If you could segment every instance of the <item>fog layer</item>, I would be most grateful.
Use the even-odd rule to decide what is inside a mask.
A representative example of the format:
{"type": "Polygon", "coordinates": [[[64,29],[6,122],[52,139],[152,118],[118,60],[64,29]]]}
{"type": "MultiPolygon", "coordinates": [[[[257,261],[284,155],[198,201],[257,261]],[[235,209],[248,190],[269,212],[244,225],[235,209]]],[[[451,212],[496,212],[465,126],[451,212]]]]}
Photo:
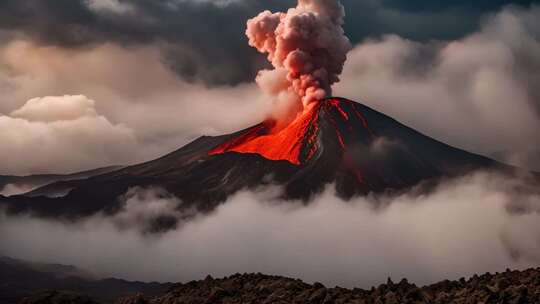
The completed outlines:
{"type": "Polygon", "coordinates": [[[143,221],[167,211],[176,218],[183,218],[171,208],[182,202],[163,194],[153,195],[146,190],[140,195],[130,194],[123,212],[110,217],[98,216],[75,223],[54,222],[28,217],[2,217],[0,224],[1,254],[25,259],[75,265],[95,272],[99,275],[141,280],[184,281],[203,278],[207,275],[222,276],[240,272],[260,272],[294,277],[333,285],[369,287],[382,282],[389,276],[396,279],[406,277],[420,285],[444,279],[453,279],[478,273],[536,266],[540,263],[540,195],[525,191],[520,181],[504,179],[493,175],[480,173],[443,184],[433,194],[419,196],[405,195],[392,198],[358,198],[346,203],[335,197],[331,187],[310,205],[272,200],[278,189],[238,193],[210,215],[201,215],[190,221],[186,221],[175,230],[159,235],[142,233],[143,221]]]}

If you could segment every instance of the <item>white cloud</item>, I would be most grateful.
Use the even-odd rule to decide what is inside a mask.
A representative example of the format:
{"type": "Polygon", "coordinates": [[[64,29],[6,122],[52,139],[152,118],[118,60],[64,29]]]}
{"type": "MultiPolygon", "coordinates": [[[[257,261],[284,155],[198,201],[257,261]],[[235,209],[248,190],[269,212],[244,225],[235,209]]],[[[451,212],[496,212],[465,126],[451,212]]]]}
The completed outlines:
{"type": "Polygon", "coordinates": [[[37,98],[29,101],[22,107],[14,111],[8,116],[0,114],[0,156],[3,161],[1,167],[3,173],[12,174],[28,174],[37,172],[66,171],[75,171],[110,165],[114,163],[122,164],[137,157],[136,152],[126,158],[125,151],[136,150],[138,143],[132,130],[123,125],[110,122],[107,118],[98,114],[95,108],[95,102],[83,96],[67,96],[37,98]]]}
{"type": "Polygon", "coordinates": [[[20,108],[14,111],[9,115],[12,117],[25,119],[29,121],[50,122],[65,120],[76,120],[85,117],[97,117],[98,115],[95,109],[95,101],[92,100],[83,95],[71,96],[66,95],[64,96],[51,96],[40,98],[34,98],[29,100],[20,108]]]}
{"type": "Polygon", "coordinates": [[[86,4],[87,4],[89,8],[97,12],[111,12],[117,14],[133,13],[135,10],[135,8],[127,2],[119,0],[86,0],[86,4]]]}
{"type": "MultiPolygon", "coordinates": [[[[0,152],[5,151],[18,155],[18,163],[23,164],[20,169],[5,162],[0,163],[0,174],[14,173],[18,174],[51,172],[58,173],[77,170],[83,167],[92,167],[152,159],[179,148],[201,135],[219,135],[239,130],[262,121],[270,103],[261,96],[254,84],[209,88],[200,84],[190,84],[182,81],[165,65],[156,49],[147,47],[129,49],[109,44],[75,51],[54,47],[38,46],[27,41],[12,41],[0,48],[0,86],[5,94],[0,95],[0,113],[12,113],[3,117],[4,125],[9,118],[11,133],[21,136],[27,132],[30,124],[36,129],[38,120],[43,122],[54,120],[54,124],[67,131],[67,125],[91,121],[99,124],[105,137],[111,134],[105,129],[113,127],[112,135],[121,129],[130,134],[130,143],[94,139],[95,147],[73,144],[73,147],[56,154],[52,161],[41,157],[35,157],[28,153],[16,149],[34,150],[42,142],[46,146],[54,146],[56,141],[63,141],[52,136],[21,138],[16,140],[26,143],[0,148],[0,152]],[[116,149],[113,157],[105,157],[100,150],[116,149]],[[26,156],[34,158],[27,162],[33,166],[24,166],[26,156]],[[79,154],[85,154],[85,160],[78,164],[79,154]],[[115,147],[100,148],[106,143],[115,147]],[[65,157],[66,163],[62,165],[60,157],[65,157]],[[83,115],[84,119],[70,120],[83,115]],[[83,147],[91,149],[86,152],[82,151],[83,147]],[[45,98],[36,98],[36,96],[50,96],[45,98]],[[15,122],[16,117],[25,118],[15,122]],[[73,97],[65,97],[66,92],[73,97]],[[95,161],[90,160],[95,153],[95,161]]],[[[18,142],[12,137],[13,144],[18,142]]]]}

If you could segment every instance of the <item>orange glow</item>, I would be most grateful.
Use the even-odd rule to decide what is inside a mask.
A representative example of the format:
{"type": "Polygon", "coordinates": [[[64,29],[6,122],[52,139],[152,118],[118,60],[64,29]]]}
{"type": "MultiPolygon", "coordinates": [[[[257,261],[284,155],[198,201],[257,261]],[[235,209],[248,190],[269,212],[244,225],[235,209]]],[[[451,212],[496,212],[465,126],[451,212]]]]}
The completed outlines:
{"type": "Polygon", "coordinates": [[[307,142],[310,146],[306,157],[309,159],[316,153],[316,147],[313,146],[317,138],[317,127],[318,114],[320,103],[316,103],[299,116],[291,123],[282,129],[278,129],[274,121],[268,121],[253,128],[243,135],[227,142],[210,151],[210,155],[222,154],[227,152],[248,153],[258,154],[270,160],[286,160],[293,164],[298,165],[302,162],[300,158],[305,142],[304,143],[305,136],[311,126],[316,130],[311,132],[307,142]]]}
{"type": "Polygon", "coordinates": [[[336,132],[338,140],[342,149],[345,149],[346,145],[345,144],[345,139],[344,141],[343,137],[340,132],[336,129],[336,132]]]}
{"type": "MultiPolygon", "coordinates": [[[[373,133],[369,128],[367,120],[353,103],[333,98],[312,104],[304,112],[300,114],[289,124],[284,126],[273,120],[268,120],[247,130],[241,135],[229,140],[210,151],[210,156],[230,152],[253,154],[257,154],[269,160],[285,160],[295,165],[299,165],[312,159],[319,151],[319,144],[318,144],[320,129],[319,115],[324,115],[325,122],[330,123],[335,130],[335,138],[342,151],[346,150],[349,143],[354,137],[355,128],[365,128],[373,138],[373,133]],[[347,129],[349,133],[342,133],[343,128],[347,129]]],[[[361,182],[363,178],[361,172],[356,172],[357,179],[361,182]]]]}
{"type": "MultiPolygon", "coordinates": [[[[330,99],[332,100],[328,100],[328,104],[332,107],[338,110],[339,114],[341,115],[343,119],[348,121],[349,120],[349,116],[341,107],[341,103],[339,100],[335,99],[330,99]]],[[[333,125],[335,129],[337,138],[340,145],[342,149],[345,149],[346,147],[345,139],[339,130],[338,125],[334,117],[331,117],[330,120],[333,125]]]]}
{"type": "Polygon", "coordinates": [[[337,109],[342,117],[346,120],[349,120],[349,116],[348,115],[341,107],[341,103],[339,100],[335,99],[331,99],[330,101],[329,99],[329,104],[337,109]]]}
{"type": "Polygon", "coordinates": [[[369,127],[367,120],[356,108],[357,107],[353,107],[353,109],[357,117],[362,123],[362,124],[366,130],[367,129],[371,136],[374,137],[374,135],[370,128],[369,127]]]}

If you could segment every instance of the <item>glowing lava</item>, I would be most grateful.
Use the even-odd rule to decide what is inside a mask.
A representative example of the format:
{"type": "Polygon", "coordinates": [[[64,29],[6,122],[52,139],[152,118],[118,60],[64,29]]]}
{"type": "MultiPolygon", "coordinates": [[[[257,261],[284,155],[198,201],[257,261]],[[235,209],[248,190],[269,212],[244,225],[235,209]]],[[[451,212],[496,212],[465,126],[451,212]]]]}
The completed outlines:
{"type": "Polygon", "coordinates": [[[339,154],[346,150],[348,146],[355,143],[362,142],[362,138],[369,141],[374,136],[369,128],[367,120],[353,103],[334,98],[314,103],[288,125],[280,128],[275,121],[267,121],[249,129],[241,135],[231,139],[211,150],[208,154],[215,155],[230,152],[256,154],[270,160],[284,160],[296,165],[305,163],[313,158],[321,150],[321,145],[334,141],[341,150],[334,152],[339,154]],[[319,136],[323,128],[328,133],[324,140],[319,143],[319,136]],[[332,132],[336,135],[328,135],[332,132]]]}
{"type": "Polygon", "coordinates": [[[267,121],[251,129],[246,133],[219,146],[210,151],[210,155],[222,154],[227,152],[248,153],[258,154],[270,160],[285,160],[293,164],[298,165],[302,163],[301,156],[304,148],[310,149],[307,152],[307,159],[309,159],[316,153],[316,147],[313,146],[316,139],[318,114],[321,103],[314,103],[313,106],[300,115],[291,123],[282,129],[277,129],[274,121],[267,121]],[[306,134],[311,134],[305,142],[306,134]]]}

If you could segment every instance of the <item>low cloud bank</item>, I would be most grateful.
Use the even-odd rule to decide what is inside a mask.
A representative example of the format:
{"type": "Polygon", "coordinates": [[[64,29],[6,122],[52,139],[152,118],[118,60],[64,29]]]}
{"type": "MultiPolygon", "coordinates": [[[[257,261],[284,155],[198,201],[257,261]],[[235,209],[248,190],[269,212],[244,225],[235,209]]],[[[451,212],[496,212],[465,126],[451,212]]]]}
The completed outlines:
{"type": "MultiPolygon", "coordinates": [[[[157,190],[130,193],[123,211],[111,217],[98,216],[75,223],[62,223],[27,217],[2,217],[0,223],[1,254],[25,259],[76,265],[101,275],[141,280],[184,281],[203,278],[208,274],[222,276],[238,272],[259,272],[296,277],[332,285],[368,287],[385,281],[387,277],[397,278],[406,277],[421,285],[444,279],[453,279],[477,273],[535,266],[540,263],[540,196],[520,181],[479,173],[457,180],[447,182],[431,194],[418,196],[407,195],[391,198],[358,198],[349,202],[340,201],[330,188],[308,206],[296,203],[274,201],[276,189],[238,193],[210,215],[201,215],[164,234],[146,234],[141,232],[145,220],[159,216],[180,202],[157,190]]],[[[168,215],[182,217],[172,210],[168,215]]]]}

